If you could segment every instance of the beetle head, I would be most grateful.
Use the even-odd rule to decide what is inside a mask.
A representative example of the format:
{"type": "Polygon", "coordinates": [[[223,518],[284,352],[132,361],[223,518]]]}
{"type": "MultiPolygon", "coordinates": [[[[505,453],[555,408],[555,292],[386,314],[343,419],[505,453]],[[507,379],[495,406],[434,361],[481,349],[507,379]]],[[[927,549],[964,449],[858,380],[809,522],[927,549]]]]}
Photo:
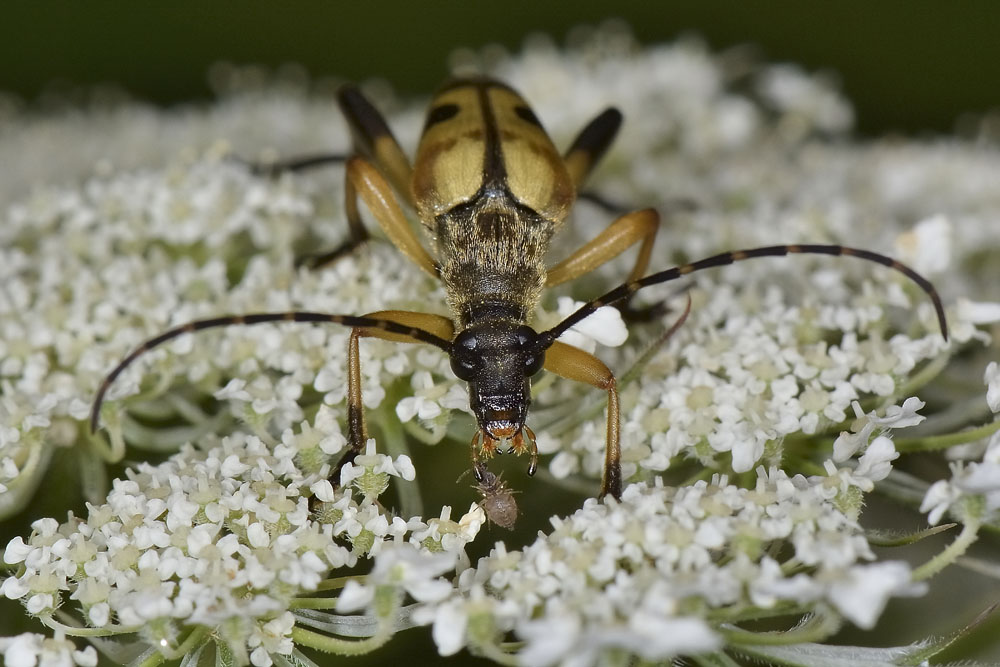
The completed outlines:
{"type": "Polygon", "coordinates": [[[454,339],[451,352],[451,366],[457,377],[468,382],[471,407],[484,438],[483,448],[490,449],[490,441],[513,440],[519,449],[521,445],[521,432],[524,426],[530,401],[530,378],[541,370],[544,363],[545,351],[536,332],[526,325],[493,320],[472,325],[454,339]]]}

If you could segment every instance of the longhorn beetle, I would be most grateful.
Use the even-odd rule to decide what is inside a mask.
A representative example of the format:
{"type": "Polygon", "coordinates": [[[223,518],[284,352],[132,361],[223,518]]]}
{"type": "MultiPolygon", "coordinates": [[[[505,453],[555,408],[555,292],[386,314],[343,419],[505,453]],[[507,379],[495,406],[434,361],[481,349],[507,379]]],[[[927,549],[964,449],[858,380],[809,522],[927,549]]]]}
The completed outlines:
{"type": "Polygon", "coordinates": [[[531,378],[543,369],[608,392],[606,450],[601,495],[620,496],[619,400],[614,373],[595,356],[557,340],[559,336],[603,306],[626,303],[636,291],[698,271],[752,258],[796,253],[854,256],[895,269],[917,283],[933,302],[942,335],[948,336],[942,303],[932,283],[907,266],[876,252],[836,245],[804,244],[770,246],[726,252],[646,276],[646,271],[660,219],[656,211],[648,208],[619,215],[604,231],[551,268],[544,263],[551,237],[563,224],[583,182],[616,136],[623,116],[614,107],[604,110],[582,129],[566,152],[561,156],[526,102],[511,87],[490,78],[459,78],[443,85],[431,102],[412,166],[381,115],[354,85],[341,88],[337,100],[354,138],[351,156],[315,156],[287,162],[285,168],[301,168],[325,162],[346,161],[346,211],[351,239],[335,251],[314,259],[317,265],[339,256],[368,238],[356,200],[363,201],[390,241],[419,268],[443,281],[452,317],[397,310],[378,311],[362,316],[301,311],[235,315],[192,321],[152,337],[130,353],[106,377],[97,392],[91,414],[91,429],[96,430],[104,394],[122,371],[146,351],[187,332],[216,327],[286,321],[341,324],[352,328],[348,349],[348,424],[350,449],[340,466],[362,450],[367,436],[362,404],[358,344],[361,337],[434,345],[449,355],[454,375],[468,383],[470,405],[479,426],[472,440],[474,467],[480,480],[479,456],[492,456],[504,443],[517,454],[530,452],[529,476],[536,470],[537,452],[532,431],[525,425],[530,399],[531,378]],[[528,325],[544,288],[559,285],[587,273],[638,243],[639,253],[626,282],[584,305],[549,330],[537,332],[528,325]],[[435,248],[429,253],[408,221],[400,203],[414,210],[435,248]]]}

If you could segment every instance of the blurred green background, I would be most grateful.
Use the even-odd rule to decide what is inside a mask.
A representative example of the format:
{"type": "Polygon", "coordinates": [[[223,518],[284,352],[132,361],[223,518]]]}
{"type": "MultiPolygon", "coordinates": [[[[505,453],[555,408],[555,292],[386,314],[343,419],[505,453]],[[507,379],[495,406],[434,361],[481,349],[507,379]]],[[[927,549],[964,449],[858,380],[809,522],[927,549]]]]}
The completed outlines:
{"type": "Polygon", "coordinates": [[[1000,1],[975,0],[953,3],[893,0],[876,2],[751,2],[621,0],[617,2],[481,2],[391,0],[379,2],[205,2],[196,0],[138,3],[98,1],[7,2],[0,14],[0,88],[34,99],[53,79],[82,84],[115,81],[140,97],[163,104],[208,96],[205,73],[210,64],[219,60],[261,64],[302,63],[314,75],[334,74],[357,80],[381,75],[403,92],[429,92],[443,77],[447,55],[458,47],[499,43],[515,50],[529,33],[546,32],[561,40],[571,27],[617,16],[629,22],[642,42],[653,43],[692,33],[702,35],[714,49],[749,43],[758,45],[767,61],[795,61],[809,68],[839,72],[844,90],[857,106],[859,130],[867,134],[895,131],[915,133],[951,131],[962,112],[980,113],[1000,107],[1000,1]]]}

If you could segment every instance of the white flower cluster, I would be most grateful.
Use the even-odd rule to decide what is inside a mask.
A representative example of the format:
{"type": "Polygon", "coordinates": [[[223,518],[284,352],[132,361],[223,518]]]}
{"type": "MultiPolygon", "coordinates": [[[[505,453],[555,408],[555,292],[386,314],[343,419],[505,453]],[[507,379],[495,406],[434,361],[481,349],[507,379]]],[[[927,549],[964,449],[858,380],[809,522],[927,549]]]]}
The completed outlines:
{"type": "MultiPolygon", "coordinates": [[[[1000,430],[990,437],[982,451],[980,460],[956,460],[951,463],[952,478],[934,482],[927,491],[920,509],[928,514],[928,521],[933,525],[937,524],[946,512],[950,512],[957,520],[965,522],[996,522],[1000,516],[1000,430]]],[[[986,400],[991,411],[996,415],[1000,412],[1000,365],[995,361],[989,363],[984,374],[984,381],[987,385],[986,400]]],[[[965,450],[958,455],[968,457],[969,451],[965,450]]]]}
{"type": "MultiPolygon", "coordinates": [[[[772,287],[763,296],[763,301],[750,304],[731,287],[713,286],[710,293],[698,291],[690,319],[642,373],[630,392],[631,404],[621,427],[626,435],[624,458],[633,462],[625,470],[626,477],[641,469],[661,472],[680,456],[693,454],[707,466],[747,472],[760,462],[768,445],[794,433],[815,434],[846,419],[851,403],[865,396],[891,397],[919,364],[938,357],[944,349],[940,335],[932,334],[915,339],[898,334],[885,341],[880,335],[860,336],[854,331],[866,311],[840,306],[821,306],[811,309],[785,305],[782,292],[772,287]],[[829,334],[842,326],[849,330],[835,343],[828,342],[829,334]],[[659,369],[676,362],[675,372],[664,374],[659,369]]],[[[579,426],[583,436],[565,441],[547,441],[546,451],[558,451],[551,466],[558,477],[581,471],[593,476],[598,475],[604,458],[599,438],[588,437],[602,428],[599,420],[579,426]]],[[[869,322],[882,317],[881,306],[868,306],[869,322]]],[[[871,297],[858,296],[856,302],[870,301],[871,297]]]]}
{"type": "Polygon", "coordinates": [[[285,434],[294,444],[267,445],[255,436],[239,433],[224,438],[218,446],[204,453],[188,446],[160,466],[142,465],[114,485],[105,505],[90,507],[87,519],[72,519],[61,525],[52,518],[35,521],[31,539],[13,538],[3,556],[8,565],[22,565],[19,573],[0,583],[0,594],[23,601],[29,614],[49,619],[67,598],[76,601],[88,625],[123,632],[140,632],[152,646],[175,647],[181,626],[198,625],[215,629],[233,651],[259,666],[271,664],[269,654],[291,654],[294,620],[289,610],[292,599],[315,591],[330,571],[356,565],[358,558],[378,554],[388,542],[411,543],[423,549],[447,553],[453,564],[484,523],[483,511],[474,505],[458,525],[444,516],[426,521],[389,516],[376,500],[393,477],[412,481],[415,473],[408,457],[389,458],[370,449],[341,470],[342,491],[335,492],[327,478],[329,465],[310,475],[299,470],[298,458],[313,459],[303,441],[322,446],[306,423],[298,437],[285,434]],[[316,505],[311,515],[310,497],[316,505]]]}
{"type": "Polygon", "coordinates": [[[522,550],[510,551],[500,542],[491,554],[460,576],[455,594],[416,617],[434,620],[433,633],[441,653],[452,654],[467,644],[488,644],[512,630],[526,643],[518,655],[524,665],[588,664],[617,649],[652,661],[711,651],[723,643],[717,624],[749,606],[759,610],[816,608],[823,601],[860,626],[871,628],[890,596],[913,592],[907,564],[900,562],[863,563],[874,558],[860,527],[837,508],[838,484],[828,477],[790,477],[779,470],[758,469],[754,488],[738,489],[723,476],[682,488],[636,485],[626,488],[620,503],[590,500],[572,516],[552,519],[553,530],[522,550]],[[776,558],[771,546],[788,543],[793,550],[776,558]]]}
{"type": "Polygon", "coordinates": [[[0,637],[0,652],[3,656],[3,660],[5,667],[34,667],[38,665],[45,667],[96,667],[98,660],[97,652],[92,645],[79,651],[72,642],[60,634],[54,637],[48,637],[35,633],[24,633],[13,637],[0,637]]]}

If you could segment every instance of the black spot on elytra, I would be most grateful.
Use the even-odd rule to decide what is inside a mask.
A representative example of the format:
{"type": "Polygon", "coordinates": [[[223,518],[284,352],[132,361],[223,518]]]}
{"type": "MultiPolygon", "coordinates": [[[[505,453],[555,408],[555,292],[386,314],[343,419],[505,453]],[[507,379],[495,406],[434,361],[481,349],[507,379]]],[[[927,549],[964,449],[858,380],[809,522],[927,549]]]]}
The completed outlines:
{"type": "Polygon", "coordinates": [[[425,131],[432,126],[450,119],[457,115],[459,111],[458,105],[451,103],[447,103],[431,108],[429,111],[425,123],[424,129],[425,131]]]}
{"type": "Polygon", "coordinates": [[[519,105],[514,108],[515,114],[524,121],[541,128],[541,124],[539,120],[532,110],[528,107],[523,105],[519,105]]]}

